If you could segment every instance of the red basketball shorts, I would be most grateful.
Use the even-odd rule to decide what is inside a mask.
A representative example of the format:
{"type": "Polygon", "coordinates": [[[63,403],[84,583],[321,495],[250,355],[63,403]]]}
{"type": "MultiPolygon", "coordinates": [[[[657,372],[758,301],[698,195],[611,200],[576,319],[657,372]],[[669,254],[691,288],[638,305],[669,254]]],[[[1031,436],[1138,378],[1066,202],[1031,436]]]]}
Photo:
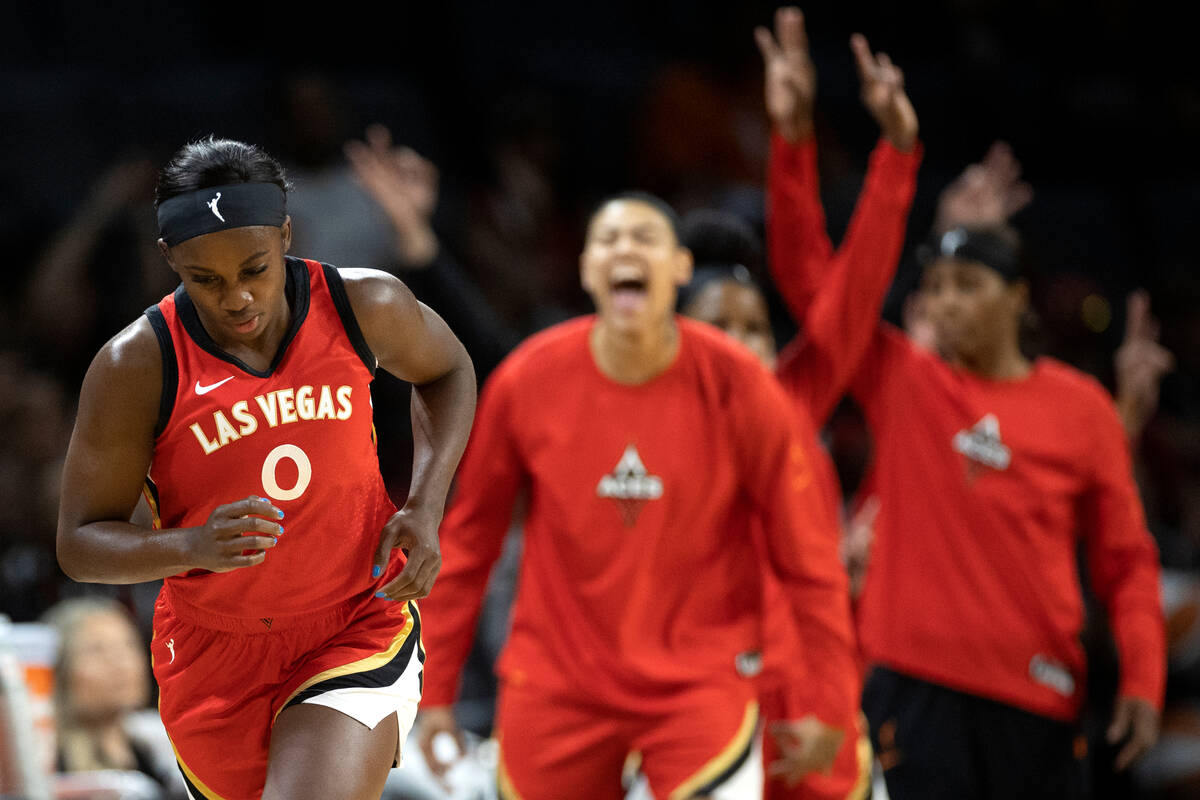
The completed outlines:
{"type": "Polygon", "coordinates": [[[752,692],[732,692],[728,686],[694,689],[681,693],[670,712],[637,714],[615,709],[586,698],[564,696],[509,682],[502,687],[498,704],[497,735],[501,746],[498,779],[501,800],[561,800],[570,796],[594,800],[622,800],[626,794],[622,782],[628,760],[636,763],[655,798],[724,797],[752,800],[761,796],[762,781],[758,727],[758,710],[752,692]]]}
{"type": "Polygon", "coordinates": [[[193,800],[252,800],[260,797],[264,786],[272,726],[277,715],[291,704],[314,703],[334,708],[373,728],[389,714],[397,713],[402,744],[412,726],[420,696],[424,654],[420,641],[420,618],[414,603],[397,603],[367,595],[326,611],[296,617],[255,620],[221,617],[185,605],[164,588],[156,605],[152,651],[153,670],[160,689],[159,710],[193,800]]]}

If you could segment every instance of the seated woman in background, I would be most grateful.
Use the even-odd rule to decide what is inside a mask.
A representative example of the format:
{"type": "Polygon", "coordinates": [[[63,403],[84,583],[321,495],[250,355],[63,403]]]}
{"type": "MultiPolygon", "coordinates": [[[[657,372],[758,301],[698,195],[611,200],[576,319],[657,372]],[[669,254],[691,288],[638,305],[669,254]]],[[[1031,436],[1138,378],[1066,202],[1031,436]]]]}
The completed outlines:
{"type": "Polygon", "coordinates": [[[43,620],[54,627],[60,637],[55,690],[58,772],[71,773],[101,770],[120,770],[143,773],[161,786],[165,795],[174,785],[168,746],[166,769],[156,751],[157,743],[135,724],[136,712],[148,708],[150,690],[147,652],[130,615],[120,604],[107,598],[91,597],[62,601],[46,612],[43,620]]]}

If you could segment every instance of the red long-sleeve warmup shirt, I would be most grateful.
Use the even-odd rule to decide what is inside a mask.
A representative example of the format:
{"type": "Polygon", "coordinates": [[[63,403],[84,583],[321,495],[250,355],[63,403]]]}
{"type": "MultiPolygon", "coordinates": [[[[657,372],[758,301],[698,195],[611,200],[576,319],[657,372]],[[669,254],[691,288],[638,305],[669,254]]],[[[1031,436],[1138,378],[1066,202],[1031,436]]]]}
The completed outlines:
{"type": "Polygon", "coordinates": [[[760,575],[765,568],[777,573],[801,626],[810,680],[820,687],[813,710],[829,724],[848,725],[858,705],[846,576],[839,563],[831,513],[817,488],[805,438],[778,382],[742,347],[707,325],[679,317],[680,352],[667,371],[641,386],[620,385],[601,374],[593,360],[587,339],[595,318],[585,317],[556,326],[526,341],[492,374],[482,395],[472,436],[460,469],[457,493],[442,528],[443,566],[436,587],[422,605],[428,660],[424,691],[426,704],[441,705],[453,701],[491,567],[499,554],[516,495],[523,485],[529,489],[523,558],[509,639],[497,667],[504,680],[584,697],[639,713],[670,707],[674,693],[696,684],[729,684],[734,703],[753,697],[754,687],[736,674],[737,655],[758,645],[760,575]],[[755,548],[749,532],[754,519],[762,520],[766,553],[755,548]]]}
{"type": "MultiPolygon", "coordinates": [[[[1079,641],[1083,610],[1075,557],[1077,539],[1084,540],[1094,590],[1108,610],[1120,660],[1120,694],[1141,697],[1161,706],[1165,680],[1165,633],[1158,597],[1158,561],[1132,477],[1128,447],[1110,398],[1093,378],[1052,359],[1037,359],[1029,376],[1014,381],[992,381],[955,368],[910,344],[899,331],[878,322],[851,391],[864,409],[875,440],[875,480],[881,502],[865,592],[859,603],[859,641],[869,659],[913,676],[1063,720],[1075,718],[1083,699],[1084,656],[1079,641]]],[[[812,271],[828,244],[806,245],[799,234],[826,236],[815,179],[794,182],[772,196],[773,275],[789,305],[811,297],[812,271]]],[[[842,248],[854,246],[861,229],[852,224],[842,248]]],[[[878,304],[864,301],[862,315],[877,316],[878,304]]]]}
{"type": "MultiPolygon", "coordinates": [[[[919,145],[906,154],[882,138],[871,157],[865,181],[843,244],[835,253],[825,229],[824,213],[818,193],[817,148],[813,137],[792,145],[776,133],[772,138],[768,182],[769,257],[781,263],[790,278],[778,286],[802,331],[781,353],[776,374],[801,413],[811,416],[816,426],[824,425],[839,399],[845,394],[877,328],[877,319],[901,252],[923,149],[919,145]]],[[[796,682],[788,667],[802,643],[790,624],[789,614],[768,577],[764,650],[767,684],[796,682]]],[[[839,508],[842,498],[832,461],[822,447],[814,460],[819,484],[832,508],[839,508]]]]}

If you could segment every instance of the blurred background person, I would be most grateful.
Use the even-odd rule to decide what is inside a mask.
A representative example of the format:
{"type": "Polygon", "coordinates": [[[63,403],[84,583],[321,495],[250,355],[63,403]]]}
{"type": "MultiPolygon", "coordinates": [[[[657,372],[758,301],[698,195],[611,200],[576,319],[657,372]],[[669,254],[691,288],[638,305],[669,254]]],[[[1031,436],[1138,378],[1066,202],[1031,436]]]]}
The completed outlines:
{"type": "Polygon", "coordinates": [[[149,655],[128,611],[115,601],[97,597],[82,597],[60,602],[47,611],[42,620],[53,626],[59,637],[55,690],[57,751],[57,768],[62,774],[110,770],[138,773],[156,784],[159,798],[186,798],[183,782],[176,769],[169,740],[150,704],[151,694],[149,655]]]}

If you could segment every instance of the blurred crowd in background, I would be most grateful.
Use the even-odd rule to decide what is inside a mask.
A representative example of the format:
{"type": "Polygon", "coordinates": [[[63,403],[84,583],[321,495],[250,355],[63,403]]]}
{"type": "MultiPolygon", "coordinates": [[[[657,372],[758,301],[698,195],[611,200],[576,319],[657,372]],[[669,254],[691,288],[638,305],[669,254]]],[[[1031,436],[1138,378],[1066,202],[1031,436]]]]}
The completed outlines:
{"type": "MultiPolygon", "coordinates": [[[[481,380],[522,337],[591,307],[577,280],[584,221],[597,199],[633,186],[660,194],[679,209],[716,208],[737,213],[762,232],[768,130],[762,102],[762,66],[749,31],[770,19],[773,3],[609,2],[583,7],[541,2],[506,4],[449,0],[434,4],[399,4],[387,11],[143,4],[6,4],[0,14],[0,235],[6,258],[0,313],[0,612],[19,622],[38,619],[56,602],[99,589],[71,583],[58,570],[54,555],[59,473],[83,373],[99,346],[177,283],[158,252],[152,203],[154,171],[184,142],[212,133],[259,143],[285,163],[292,181],[293,253],[345,267],[378,267],[396,273],[448,320],[473,356],[481,380]]],[[[1200,736],[1200,285],[1191,215],[1200,205],[1200,77],[1188,55],[1187,31],[1165,9],[1119,0],[1096,3],[942,0],[916,3],[821,3],[805,9],[819,81],[817,116],[822,189],[832,236],[838,241],[857,196],[875,128],[859,105],[848,35],[860,30],[904,68],[925,148],[907,250],[887,313],[898,322],[918,269],[910,252],[932,225],[939,193],[996,141],[1008,142],[1034,197],[1013,219],[1029,250],[1040,349],[1095,375],[1112,389],[1129,293],[1144,287],[1175,367],[1163,380],[1157,409],[1136,444],[1136,475],[1164,567],[1173,650],[1164,743],[1176,729],[1200,736]]],[[[382,376],[374,397],[384,474],[397,499],[406,493],[409,448],[406,388],[382,376]]],[[[849,497],[870,458],[870,440],[853,406],[845,405],[825,433],[849,497]]],[[[154,589],[99,590],[134,612],[146,636],[154,589]]],[[[480,696],[487,698],[486,666],[503,636],[503,610],[483,643],[480,696]]],[[[774,297],[775,323],[784,342],[795,327],[774,297]]],[[[484,735],[490,722],[486,707],[473,725],[484,735]]]]}

